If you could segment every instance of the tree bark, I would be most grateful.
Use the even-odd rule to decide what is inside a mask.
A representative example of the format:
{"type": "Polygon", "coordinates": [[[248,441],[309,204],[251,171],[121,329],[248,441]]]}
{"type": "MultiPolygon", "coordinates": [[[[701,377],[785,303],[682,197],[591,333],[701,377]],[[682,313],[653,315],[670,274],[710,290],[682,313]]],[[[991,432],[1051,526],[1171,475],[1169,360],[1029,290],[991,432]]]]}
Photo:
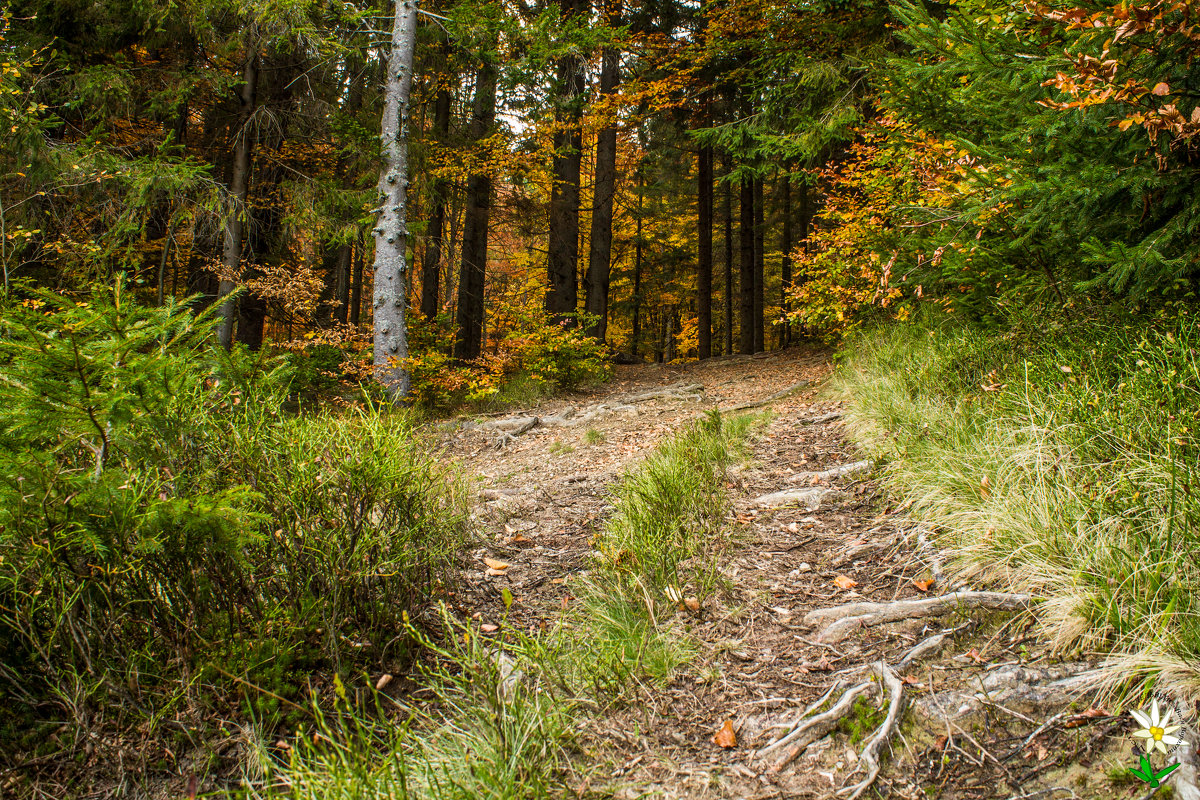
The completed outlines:
{"type": "MultiPolygon", "coordinates": [[[[255,108],[259,73],[259,59],[257,39],[252,35],[248,35],[246,61],[243,69],[243,81],[239,96],[240,109],[235,136],[235,147],[229,189],[230,209],[225,220],[222,264],[225,272],[218,287],[218,299],[226,297],[233,291],[241,274],[241,243],[245,218],[249,213],[247,200],[254,140],[251,124],[255,108]]],[[[219,309],[218,342],[227,351],[232,345],[236,310],[233,300],[226,300],[219,309]]]]}
{"type": "MultiPolygon", "coordinates": [[[[730,356],[733,352],[733,241],[732,186],[726,181],[724,189],[723,216],[724,220],[724,331],[723,353],[730,356]]],[[[728,157],[725,156],[725,173],[729,172],[728,157]]]]}
{"type": "MultiPolygon", "coordinates": [[[[781,307],[785,320],[789,307],[789,293],[792,282],[792,264],[791,259],[793,214],[791,196],[791,174],[785,170],[781,184],[782,195],[781,270],[781,307]]],[[[782,342],[785,347],[789,343],[790,335],[790,324],[785,321],[782,332],[782,342]]]]}
{"type": "MultiPolygon", "coordinates": [[[[597,318],[589,332],[602,343],[606,339],[610,283],[613,211],[616,180],[617,131],[615,122],[611,121],[597,133],[593,209],[592,213],[588,268],[585,281],[585,310],[597,318]]],[[[620,53],[615,47],[604,47],[602,55],[600,90],[602,97],[609,97],[615,94],[620,81],[620,53]]],[[[620,0],[609,3],[607,14],[610,24],[615,24],[620,11],[620,0]]],[[[608,112],[615,120],[615,110],[610,108],[608,112]]]]}
{"type": "MultiPolygon", "coordinates": [[[[558,61],[557,78],[558,102],[552,171],[553,182],[549,212],[548,273],[549,287],[545,302],[546,310],[560,320],[577,311],[577,268],[579,245],[579,207],[582,137],[581,123],[585,64],[581,57],[571,52],[558,61]]],[[[559,0],[561,18],[565,21],[576,15],[585,6],[581,0],[559,0]]]]}
{"type": "MultiPolygon", "coordinates": [[[[492,178],[489,172],[472,173],[468,181],[461,264],[456,315],[457,331],[454,354],[460,360],[479,358],[483,339],[485,274],[487,259],[487,244],[492,187],[492,178]]],[[[494,123],[497,85],[497,67],[485,57],[478,70],[470,133],[473,142],[478,143],[488,135],[494,123]]]]}
{"type": "MultiPolygon", "coordinates": [[[[446,216],[446,200],[447,180],[437,178],[431,188],[432,206],[427,239],[421,271],[421,313],[427,319],[432,319],[438,312],[439,288],[446,216]]],[[[449,87],[439,88],[435,101],[434,139],[441,144],[448,139],[451,119],[452,97],[449,87]]]]}
{"type": "Polygon", "coordinates": [[[740,254],[739,271],[739,309],[740,313],[739,350],[740,354],[753,354],[755,345],[754,295],[755,289],[754,206],[754,181],[744,177],[741,182],[739,245],[740,254]]]}
{"type": "Polygon", "coordinates": [[[363,250],[363,242],[361,237],[356,241],[354,249],[352,287],[351,291],[349,323],[357,328],[361,321],[361,300],[363,284],[364,259],[363,250]]]}
{"type": "Polygon", "coordinates": [[[698,154],[698,235],[697,292],[698,359],[711,358],[712,308],[712,277],[713,257],[712,240],[713,218],[713,151],[711,146],[700,147],[698,154]]]}
{"type": "Polygon", "coordinates": [[[383,165],[378,186],[383,202],[375,229],[374,290],[374,344],[373,361],[375,376],[393,401],[406,398],[410,390],[410,378],[403,362],[408,356],[406,321],[405,274],[407,270],[407,248],[408,126],[416,33],[417,7],[415,0],[396,0],[391,51],[388,61],[381,126],[383,165]]]}
{"type": "Polygon", "coordinates": [[[638,357],[640,340],[642,263],[643,259],[643,195],[644,173],[639,166],[637,188],[637,204],[635,246],[633,301],[631,342],[631,355],[638,357]]]}
{"type": "Polygon", "coordinates": [[[765,348],[765,240],[763,179],[759,177],[754,180],[754,226],[753,230],[754,246],[754,290],[753,294],[754,334],[754,352],[762,352],[765,348]]]}

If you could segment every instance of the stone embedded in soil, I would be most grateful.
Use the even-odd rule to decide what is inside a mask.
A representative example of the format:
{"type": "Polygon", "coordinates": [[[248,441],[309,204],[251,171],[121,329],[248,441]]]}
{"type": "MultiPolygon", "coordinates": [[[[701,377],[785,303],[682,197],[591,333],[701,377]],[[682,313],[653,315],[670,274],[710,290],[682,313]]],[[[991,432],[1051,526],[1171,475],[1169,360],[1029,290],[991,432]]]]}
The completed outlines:
{"type": "Polygon", "coordinates": [[[1047,708],[1056,707],[1080,698],[1099,686],[1099,673],[1089,665],[1082,663],[1068,663],[1051,667],[1039,668],[1016,665],[1004,665],[989,671],[982,676],[970,676],[961,689],[949,689],[919,697],[913,703],[914,712],[939,724],[944,719],[961,722],[976,715],[990,702],[1021,713],[1037,715],[1047,708]]]}

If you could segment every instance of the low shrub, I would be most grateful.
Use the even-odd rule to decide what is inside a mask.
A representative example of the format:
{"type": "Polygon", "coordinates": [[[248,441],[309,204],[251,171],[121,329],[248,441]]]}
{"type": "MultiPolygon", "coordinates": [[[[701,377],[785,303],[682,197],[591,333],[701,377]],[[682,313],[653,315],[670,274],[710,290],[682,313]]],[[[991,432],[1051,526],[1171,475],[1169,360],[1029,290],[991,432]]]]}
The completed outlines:
{"type": "Polygon", "coordinates": [[[277,361],[252,362],[247,355],[228,356],[212,345],[213,318],[197,318],[186,306],[139,307],[119,284],[81,301],[44,292],[4,304],[5,335],[0,346],[0,682],[29,703],[50,695],[79,712],[79,685],[93,708],[115,695],[132,697],[135,707],[153,707],[139,695],[157,691],[184,675],[231,674],[287,699],[318,665],[341,669],[363,657],[395,661],[402,616],[436,592],[443,570],[461,540],[463,512],[455,481],[422,447],[407,416],[373,411],[294,418],[280,412],[289,378],[277,361]]]}

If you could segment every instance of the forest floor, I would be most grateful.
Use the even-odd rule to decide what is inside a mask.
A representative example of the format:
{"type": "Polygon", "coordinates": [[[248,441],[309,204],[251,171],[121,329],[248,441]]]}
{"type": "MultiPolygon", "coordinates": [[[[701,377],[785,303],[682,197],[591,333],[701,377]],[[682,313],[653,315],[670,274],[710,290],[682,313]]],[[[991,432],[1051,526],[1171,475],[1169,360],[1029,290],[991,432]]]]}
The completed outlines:
{"type": "Polygon", "coordinates": [[[685,617],[697,655],[664,686],[642,686],[638,699],[582,723],[572,764],[574,790],[578,797],[751,798],[832,796],[863,779],[858,755],[884,721],[888,693],[876,692],[807,748],[779,747],[764,757],[758,752],[803,716],[805,709],[831,691],[829,702],[865,679],[881,660],[900,678],[902,714],[882,749],[883,769],[867,796],[907,798],[1061,798],[1138,797],[1146,790],[1124,774],[1131,724],[1096,705],[1088,687],[1090,662],[1059,662],[1036,636],[1029,614],[953,607],[946,613],[851,629],[843,638],[804,623],[809,611],[855,602],[887,603],[933,597],[964,587],[947,585],[938,554],[868,469],[837,477],[801,476],[863,460],[842,430],[838,405],[821,394],[832,367],[827,352],[795,348],[752,357],[736,356],[685,365],[623,366],[605,386],[512,414],[555,418],[570,407],[586,421],[572,426],[538,425],[496,447],[497,430],[460,424],[441,427],[444,449],[480,480],[476,517],[485,544],[469,555],[457,610],[488,630],[504,616],[503,589],[517,598],[507,622],[533,631],[553,621],[570,602],[568,577],[588,568],[593,536],[613,509],[610,490],[625,469],[707,409],[754,403],[805,380],[809,386],[763,406],[770,419],[751,439],[749,458],[729,471],[731,545],[718,565],[723,589],[685,617]],[[810,504],[761,501],[769,493],[806,487],[829,489],[810,504]],[[484,557],[511,565],[489,575],[484,557]]]}

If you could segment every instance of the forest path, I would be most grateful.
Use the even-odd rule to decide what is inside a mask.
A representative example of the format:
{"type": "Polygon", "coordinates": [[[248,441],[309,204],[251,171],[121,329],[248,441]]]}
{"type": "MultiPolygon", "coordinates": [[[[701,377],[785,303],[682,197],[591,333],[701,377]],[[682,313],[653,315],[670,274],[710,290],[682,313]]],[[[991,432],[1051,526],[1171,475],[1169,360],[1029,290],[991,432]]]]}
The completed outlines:
{"type": "Polygon", "coordinates": [[[804,625],[806,612],[850,602],[883,602],[936,596],[944,590],[937,560],[903,510],[890,507],[868,470],[841,476],[798,477],[863,460],[842,429],[838,405],[820,397],[820,384],[832,371],[828,353],[795,348],[769,354],[727,357],[694,364],[619,366],[614,380],[599,389],[506,415],[556,418],[567,408],[602,411],[577,426],[538,425],[496,448],[497,429],[457,425],[443,434],[443,447],[480,480],[476,519],[486,538],[464,569],[464,589],[455,598],[460,612],[487,627],[502,620],[504,588],[517,598],[507,622],[534,631],[556,617],[570,600],[567,577],[588,567],[591,541],[612,509],[609,491],[623,471],[706,410],[760,401],[805,380],[810,385],[766,405],[773,415],[751,442],[749,460],[730,471],[732,545],[718,565],[725,588],[686,619],[688,636],[698,644],[698,656],[665,686],[645,686],[638,700],[587,723],[572,783],[579,798],[712,798],[831,797],[863,779],[858,755],[884,719],[882,693],[858,705],[834,732],[793,755],[785,746],[762,758],[755,754],[803,715],[804,708],[831,691],[830,705],[881,659],[894,667],[919,643],[933,642],[903,670],[904,718],[882,748],[883,771],[868,796],[970,798],[1129,797],[1105,782],[1122,722],[1079,700],[1077,677],[1089,663],[1056,664],[1031,635],[1027,616],[975,610],[863,628],[836,642],[817,642],[821,629],[804,625]],[[756,501],[765,494],[805,487],[829,489],[814,511],[794,502],[775,509],[756,501]],[[713,737],[729,720],[737,744],[722,748],[713,737]],[[512,565],[489,575],[484,557],[512,565]],[[775,767],[784,753],[795,756],[779,769],[775,767]],[[664,396],[629,401],[665,389],[664,396]]]}

